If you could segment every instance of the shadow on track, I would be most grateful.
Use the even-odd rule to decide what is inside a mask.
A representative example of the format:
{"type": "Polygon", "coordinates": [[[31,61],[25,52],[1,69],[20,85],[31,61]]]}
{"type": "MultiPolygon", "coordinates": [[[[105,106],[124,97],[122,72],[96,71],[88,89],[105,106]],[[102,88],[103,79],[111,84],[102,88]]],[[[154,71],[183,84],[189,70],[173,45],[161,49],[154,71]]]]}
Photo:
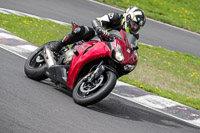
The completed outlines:
{"type": "MultiPolygon", "coordinates": [[[[109,95],[107,98],[96,104],[88,106],[88,110],[89,109],[102,113],[113,116],[134,121],[141,121],[145,122],[154,123],[158,125],[166,126],[171,127],[178,128],[182,128],[182,125],[194,128],[194,126],[192,125],[186,124],[183,122],[179,120],[172,118],[168,116],[155,111],[134,103],[127,101],[123,99],[119,99],[119,98],[113,95],[109,95]]],[[[196,127],[196,129],[200,129],[198,128],[196,127]]]]}
{"type": "MultiPolygon", "coordinates": [[[[183,126],[187,126],[187,127],[199,129],[199,128],[181,121],[168,116],[155,111],[137,104],[120,98],[111,94],[98,103],[85,107],[90,110],[91,110],[108,115],[124,119],[135,121],[139,121],[153,123],[159,125],[170,127],[178,128],[182,128],[183,126]]],[[[72,93],[71,91],[57,86],[53,83],[48,80],[43,80],[45,81],[41,81],[41,83],[48,85],[66,95],[72,97],[72,93]]]]}

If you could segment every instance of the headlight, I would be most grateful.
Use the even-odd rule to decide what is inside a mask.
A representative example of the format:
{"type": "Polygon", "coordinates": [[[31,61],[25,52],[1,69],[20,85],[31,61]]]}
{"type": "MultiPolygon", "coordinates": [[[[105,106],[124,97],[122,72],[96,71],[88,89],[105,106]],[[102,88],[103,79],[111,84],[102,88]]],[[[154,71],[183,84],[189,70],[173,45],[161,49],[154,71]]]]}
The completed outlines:
{"type": "Polygon", "coordinates": [[[125,64],[124,69],[125,71],[129,71],[129,72],[134,70],[136,66],[137,65],[128,65],[130,64],[126,65],[125,64]]]}
{"type": "Polygon", "coordinates": [[[115,51],[115,59],[119,61],[119,62],[123,62],[124,58],[120,44],[117,42],[117,47],[115,51]]]}

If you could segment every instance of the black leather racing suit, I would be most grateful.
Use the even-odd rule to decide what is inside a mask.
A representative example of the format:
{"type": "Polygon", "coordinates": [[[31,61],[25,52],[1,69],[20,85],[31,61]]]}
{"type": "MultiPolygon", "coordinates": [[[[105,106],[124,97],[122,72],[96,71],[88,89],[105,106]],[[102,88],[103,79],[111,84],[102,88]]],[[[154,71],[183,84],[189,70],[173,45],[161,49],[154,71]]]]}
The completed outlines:
{"type": "MultiPolygon", "coordinates": [[[[64,45],[71,44],[82,40],[85,41],[85,42],[90,40],[95,34],[94,30],[96,31],[99,27],[103,27],[105,29],[109,31],[110,30],[119,30],[123,29],[123,24],[122,19],[123,21],[123,15],[118,13],[110,13],[98,18],[97,18],[93,20],[92,19],[92,23],[93,29],[87,26],[78,26],[77,24],[77,27],[73,29],[71,33],[66,35],[63,39],[59,40],[62,42],[58,44],[60,48],[59,49],[64,45]]],[[[135,34],[137,35],[133,35],[138,39],[139,39],[139,34],[135,34]]]]}
{"type": "MultiPolygon", "coordinates": [[[[118,13],[111,13],[107,14],[99,18],[96,18],[96,19],[92,21],[92,25],[94,29],[95,30],[96,30],[100,27],[104,27],[102,28],[109,30],[107,31],[112,30],[116,30],[121,31],[119,30],[124,29],[125,31],[123,24],[124,26],[123,21],[124,18],[123,15],[118,13]]],[[[134,35],[138,40],[139,38],[139,34],[134,34],[134,35]]]]}
{"type": "Polygon", "coordinates": [[[96,30],[100,27],[104,27],[102,28],[109,30],[114,30],[112,29],[117,30],[121,30],[123,27],[124,26],[120,23],[122,23],[123,15],[118,13],[110,13],[108,14],[107,14],[99,18],[96,18],[96,19],[92,21],[92,25],[95,30],[96,30]]]}

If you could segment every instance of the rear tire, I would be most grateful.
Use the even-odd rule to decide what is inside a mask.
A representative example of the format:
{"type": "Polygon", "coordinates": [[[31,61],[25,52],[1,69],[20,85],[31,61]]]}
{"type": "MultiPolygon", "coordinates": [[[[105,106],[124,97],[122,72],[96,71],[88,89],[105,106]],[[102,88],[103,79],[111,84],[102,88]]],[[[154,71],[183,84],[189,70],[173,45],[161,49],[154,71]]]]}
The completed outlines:
{"type": "MultiPolygon", "coordinates": [[[[105,73],[104,71],[103,77],[104,77],[103,81],[100,80],[101,83],[97,84],[99,87],[99,88],[92,90],[91,94],[84,94],[82,90],[81,92],[81,87],[83,87],[85,83],[84,81],[87,77],[89,75],[87,75],[80,80],[75,87],[73,91],[73,96],[74,102],[80,105],[85,106],[97,103],[98,102],[107,96],[113,89],[115,85],[117,80],[117,76],[112,72],[110,71],[106,71],[105,73]]],[[[102,80],[102,75],[98,80],[101,78],[102,80]]]]}
{"type": "Polygon", "coordinates": [[[34,80],[38,81],[43,80],[47,78],[48,78],[45,74],[45,69],[47,66],[42,55],[41,54],[43,50],[45,45],[49,45],[51,43],[55,43],[55,41],[51,42],[49,42],[43,45],[38,48],[32,53],[30,55],[26,61],[24,67],[24,71],[27,76],[28,77],[34,80]]]}

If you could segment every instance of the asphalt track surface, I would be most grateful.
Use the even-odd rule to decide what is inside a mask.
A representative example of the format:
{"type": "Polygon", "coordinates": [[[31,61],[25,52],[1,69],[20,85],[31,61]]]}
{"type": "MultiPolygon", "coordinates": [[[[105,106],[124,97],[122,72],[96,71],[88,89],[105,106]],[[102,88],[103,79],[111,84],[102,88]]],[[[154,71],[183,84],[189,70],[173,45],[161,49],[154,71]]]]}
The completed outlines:
{"type": "Polygon", "coordinates": [[[2,49],[0,49],[0,62],[1,60],[0,78],[0,133],[62,133],[66,132],[73,133],[99,133],[128,133],[132,132],[141,133],[180,133],[199,133],[200,129],[187,123],[181,121],[170,117],[142,106],[117,97],[111,94],[105,99],[99,103],[88,107],[82,107],[74,103],[69,92],[60,88],[56,88],[54,85],[47,81],[38,83],[38,82],[28,79],[23,72],[23,68],[25,60],[2,49]]]}
{"type": "Polygon", "coordinates": [[[1,67],[0,71],[1,75],[0,83],[1,87],[0,92],[0,133],[67,133],[128,133],[132,132],[139,133],[181,133],[199,133],[200,128],[170,117],[142,106],[117,97],[111,94],[105,99],[97,104],[87,107],[80,106],[74,103],[69,92],[60,88],[56,88],[54,85],[47,81],[37,82],[27,78],[23,71],[23,67],[25,60],[17,56],[2,49],[0,49],[0,53],[1,67]]]}
{"type": "MultiPolygon", "coordinates": [[[[101,16],[107,13],[112,12],[116,12],[123,13],[120,11],[115,9],[100,5],[90,1],[86,0],[0,0],[0,8],[6,8],[28,13],[42,17],[46,17],[57,20],[65,22],[76,22],[80,24],[91,26],[91,21],[98,16],[101,16]]],[[[153,21],[148,19],[145,27],[141,30],[140,35],[140,42],[148,44],[155,46],[161,46],[170,50],[177,51],[185,53],[189,53],[200,57],[200,34],[195,34],[169,26],[153,21]]]]}

